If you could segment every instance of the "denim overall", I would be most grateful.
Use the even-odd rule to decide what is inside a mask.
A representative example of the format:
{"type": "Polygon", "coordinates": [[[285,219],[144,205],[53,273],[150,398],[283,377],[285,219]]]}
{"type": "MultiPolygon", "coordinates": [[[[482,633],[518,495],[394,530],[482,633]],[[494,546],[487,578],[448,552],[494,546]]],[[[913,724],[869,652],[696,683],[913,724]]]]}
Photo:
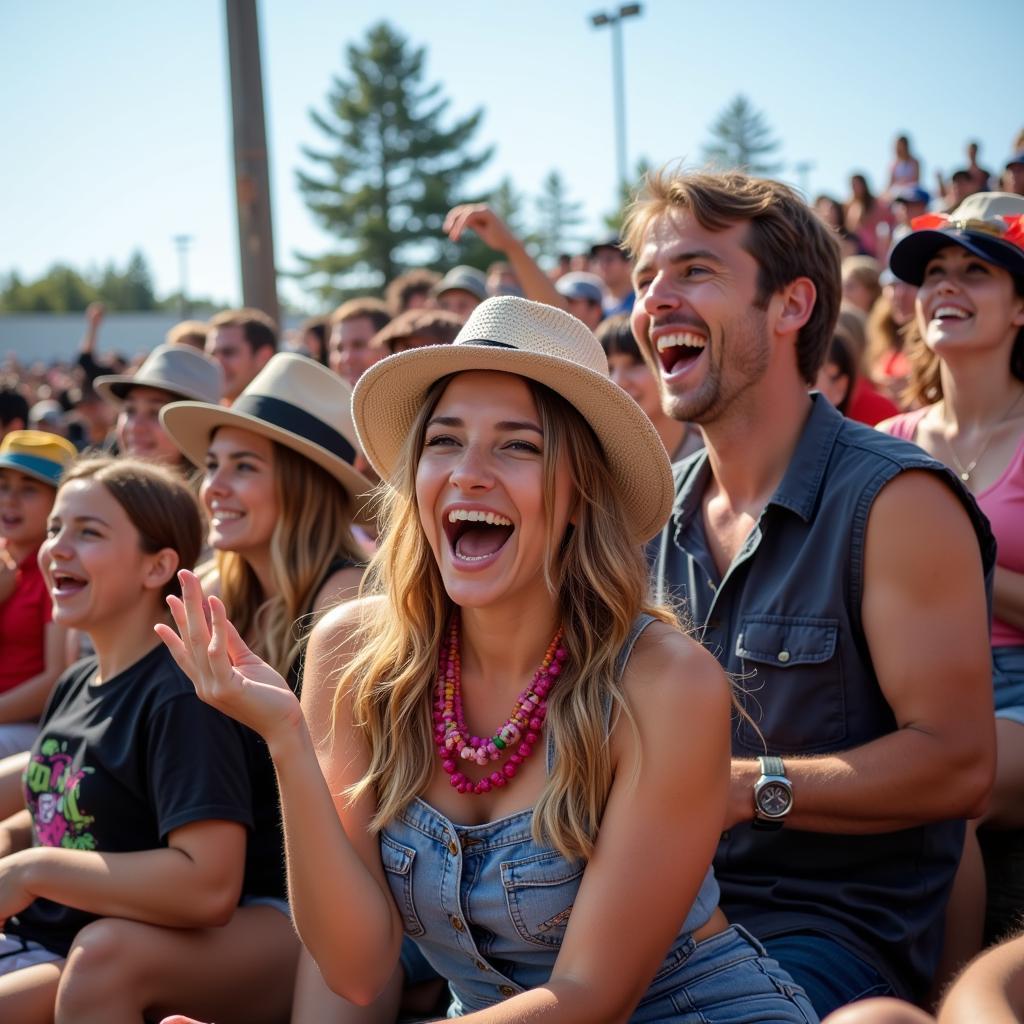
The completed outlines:
{"type": "MultiPolygon", "coordinates": [[[[532,808],[476,827],[457,825],[417,797],[381,833],[382,862],[406,932],[435,971],[449,981],[452,1000],[447,1016],[451,1018],[484,1008],[549,981],[586,863],[537,844],[531,836],[532,808]]],[[[805,1024],[818,1020],[802,992],[747,933],[733,927],[697,945],[691,935],[709,920],[718,904],[718,887],[710,867],[685,923],[631,1019],[631,1024],[771,1021],[775,1024],[805,1024]]],[[[653,619],[644,615],[637,620],[617,661],[620,674],[638,636],[653,619]]],[[[549,772],[555,755],[549,738],[546,751],[549,772]]]]}

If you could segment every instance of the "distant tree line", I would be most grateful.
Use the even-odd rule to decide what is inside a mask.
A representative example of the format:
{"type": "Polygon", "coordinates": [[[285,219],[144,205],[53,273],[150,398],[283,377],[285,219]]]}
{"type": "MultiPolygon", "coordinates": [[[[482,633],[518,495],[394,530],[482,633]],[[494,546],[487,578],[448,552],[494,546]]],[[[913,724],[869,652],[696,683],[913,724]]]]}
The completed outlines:
{"type": "MultiPolygon", "coordinates": [[[[178,311],[181,306],[180,296],[176,293],[160,298],[156,295],[149,265],[142,251],[134,251],[122,270],[113,263],[98,271],[83,272],[64,263],[56,263],[35,280],[24,280],[16,271],[0,278],[0,313],[72,313],[84,311],[91,302],[102,302],[109,311],[178,311]]],[[[188,305],[193,316],[223,308],[223,303],[189,297],[188,305]]]]}

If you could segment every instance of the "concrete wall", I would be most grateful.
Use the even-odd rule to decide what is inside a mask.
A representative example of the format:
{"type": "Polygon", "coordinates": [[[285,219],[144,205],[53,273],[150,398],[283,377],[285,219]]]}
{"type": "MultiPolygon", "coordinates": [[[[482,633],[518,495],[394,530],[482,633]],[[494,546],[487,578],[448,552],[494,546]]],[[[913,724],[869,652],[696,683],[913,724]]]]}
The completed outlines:
{"type": "MultiPolygon", "coordinates": [[[[0,359],[12,352],[22,364],[37,361],[73,361],[85,329],[85,314],[41,314],[0,314],[0,359]]],[[[163,341],[166,333],[180,318],[174,313],[148,312],[144,313],[107,313],[100,330],[97,347],[101,351],[115,351],[129,357],[146,352],[163,341]]],[[[285,331],[298,327],[299,318],[285,318],[285,331]]]]}

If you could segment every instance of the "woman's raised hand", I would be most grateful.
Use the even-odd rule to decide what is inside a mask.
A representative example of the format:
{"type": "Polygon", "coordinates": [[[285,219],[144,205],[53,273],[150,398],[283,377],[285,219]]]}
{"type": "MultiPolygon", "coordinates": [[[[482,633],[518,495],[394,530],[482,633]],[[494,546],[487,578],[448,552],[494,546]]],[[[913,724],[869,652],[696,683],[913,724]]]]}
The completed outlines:
{"type": "Polygon", "coordinates": [[[195,574],[184,569],[178,573],[182,588],[182,599],[170,595],[166,600],[178,631],[162,623],[153,627],[182,670],[189,676],[202,700],[257,732],[268,741],[295,729],[303,720],[300,703],[282,676],[249,649],[227,617],[224,605],[217,597],[204,598],[201,583],[195,574]]]}

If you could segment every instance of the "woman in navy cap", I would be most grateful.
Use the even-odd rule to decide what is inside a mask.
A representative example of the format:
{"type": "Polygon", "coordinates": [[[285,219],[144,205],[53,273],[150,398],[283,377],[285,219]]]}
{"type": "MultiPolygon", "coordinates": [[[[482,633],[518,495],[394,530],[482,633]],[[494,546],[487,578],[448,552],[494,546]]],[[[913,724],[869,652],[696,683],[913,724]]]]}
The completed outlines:
{"type": "MultiPolygon", "coordinates": [[[[1024,535],[1024,321],[1024,197],[1001,193],[978,193],[965,200],[952,215],[927,215],[913,220],[913,230],[894,247],[890,260],[895,275],[918,288],[915,321],[909,341],[911,374],[907,397],[921,408],[884,422],[879,428],[916,443],[956,472],[990,521],[999,546],[994,580],[992,637],[997,739],[997,774],[990,809],[980,823],[993,828],[1018,829],[1024,826],[1024,535]]],[[[950,969],[973,954],[980,945],[984,910],[980,854],[974,835],[969,835],[949,917],[946,959],[950,969]]]]}

